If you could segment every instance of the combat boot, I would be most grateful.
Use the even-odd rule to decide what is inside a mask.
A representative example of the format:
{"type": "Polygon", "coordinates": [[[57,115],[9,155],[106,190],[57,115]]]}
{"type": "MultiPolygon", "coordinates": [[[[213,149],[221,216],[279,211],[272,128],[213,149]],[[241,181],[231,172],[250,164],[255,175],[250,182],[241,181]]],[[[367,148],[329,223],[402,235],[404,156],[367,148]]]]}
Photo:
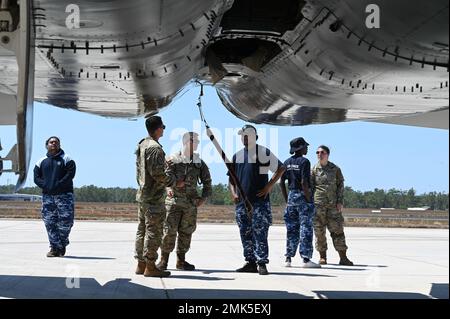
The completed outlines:
{"type": "Polygon", "coordinates": [[[340,258],[339,266],[340,265],[349,266],[353,266],[354,264],[348,258],[345,250],[341,250],[343,251],[338,251],[340,258]]]}
{"type": "Polygon", "coordinates": [[[165,253],[164,251],[161,255],[161,259],[159,263],[157,264],[157,268],[159,268],[161,270],[167,270],[169,258],[170,253],[165,253]]]}
{"type": "Polygon", "coordinates": [[[287,268],[291,267],[292,260],[291,257],[286,257],[285,263],[285,267],[289,267],[287,268]]]}
{"type": "Polygon", "coordinates": [[[60,257],[61,255],[61,254],[58,249],[56,249],[52,247],[49,252],[48,252],[46,256],[49,257],[60,257]]]}
{"type": "Polygon", "coordinates": [[[319,264],[322,265],[326,265],[327,263],[327,256],[326,251],[321,251],[323,252],[318,252],[320,253],[320,257],[319,264]]]}
{"type": "Polygon", "coordinates": [[[259,275],[267,275],[269,274],[267,268],[265,264],[259,264],[257,267],[259,275]]]}
{"type": "Polygon", "coordinates": [[[177,254],[177,258],[176,269],[181,270],[191,271],[195,270],[195,266],[185,261],[185,254],[177,254]]]}
{"type": "Polygon", "coordinates": [[[258,272],[258,268],[256,262],[254,261],[248,261],[243,267],[236,269],[236,272],[252,273],[256,273],[258,272]]]}
{"type": "Polygon", "coordinates": [[[168,271],[161,270],[157,268],[154,262],[148,262],[146,265],[145,271],[144,274],[145,277],[166,277],[170,276],[171,273],[168,271]]]}
{"type": "Polygon", "coordinates": [[[138,261],[138,263],[135,273],[138,275],[143,275],[145,271],[146,267],[146,263],[142,261],[138,261]]]}

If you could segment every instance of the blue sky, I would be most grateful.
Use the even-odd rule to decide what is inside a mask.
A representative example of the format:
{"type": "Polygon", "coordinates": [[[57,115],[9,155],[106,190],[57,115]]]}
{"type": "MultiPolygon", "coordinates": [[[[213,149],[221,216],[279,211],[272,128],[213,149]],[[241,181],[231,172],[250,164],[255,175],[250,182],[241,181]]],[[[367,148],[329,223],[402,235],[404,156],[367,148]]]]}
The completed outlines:
{"type": "MultiPolygon", "coordinates": [[[[347,185],[362,191],[378,188],[387,189],[394,188],[407,190],[412,187],[420,193],[432,191],[449,191],[449,132],[442,130],[360,122],[345,123],[296,127],[281,127],[265,125],[257,125],[261,138],[260,142],[273,150],[283,162],[289,155],[289,140],[302,135],[310,144],[310,152],[307,156],[312,163],[316,163],[315,148],[321,144],[328,145],[331,149],[331,160],[342,168],[347,185]]],[[[36,103],[35,108],[32,161],[26,186],[34,186],[31,172],[37,160],[45,154],[44,142],[50,135],[58,135],[61,139],[63,149],[74,158],[77,164],[77,174],[74,182],[76,186],[93,185],[104,187],[136,187],[135,174],[135,159],[134,152],[136,145],[146,134],[143,117],[134,120],[122,119],[111,119],[36,103]]],[[[167,153],[179,149],[179,138],[184,131],[202,129],[202,138],[200,146],[200,154],[208,161],[215,184],[227,182],[225,165],[220,162],[200,123],[196,106],[199,89],[195,88],[180,96],[167,108],[160,113],[168,129],[161,141],[167,153]]],[[[221,104],[213,88],[206,88],[204,102],[205,114],[211,127],[217,128],[218,137],[222,140],[228,156],[242,147],[235,133],[244,123],[226,110],[221,104]]],[[[0,126],[0,138],[4,149],[0,154],[5,156],[15,142],[15,126],[0,126]]],[[[0,185],[17,182],[13,174],[4,174],[0,179],[0,185]]]]}

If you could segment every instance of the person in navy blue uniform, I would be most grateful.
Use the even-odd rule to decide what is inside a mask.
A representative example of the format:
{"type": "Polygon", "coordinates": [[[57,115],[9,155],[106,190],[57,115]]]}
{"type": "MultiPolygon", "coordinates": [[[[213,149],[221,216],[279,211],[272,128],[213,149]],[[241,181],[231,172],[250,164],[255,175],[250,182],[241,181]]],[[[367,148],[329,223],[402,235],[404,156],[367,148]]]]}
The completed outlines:
{"type": "Polygon", "coordinates": [[[258,138],[256,128],[250,125],[245,125],[239,132],[244,148],[233,156],[233,165],[236,175],[242,186],[244,194],[252,205],[253,209],[252,220],[250,220],[245,207],[244,197],[238,190],[232,178],[230,176],[230,191],[236,205],[236,220],[239,227],[241,240],[243,248],[243,252],[246,262],[244,266],[236,270],[238,272],[257,272],[261,275],[267,275],[268,273],[266,265],[269,261],[268,233],[269,227],[272,223],[272,215],[269,195],[273,187],[285,171],[284,166],[270,150],[256,143],[258,138]],[[269,171],[274,173],[273,178],[269,181],[268,175],[269,171]]]}
{"type": "Polygon", "coordinates": [[[308,143],[301,137],[291,140],[290,147],[290,154],[294,155],[285,161],[286,171],[280,180],[280,184],[283,196],[287,204],[284,217],[287,230],[286,253],[286,267],[291,267],[292,258],[296,255],[297,248],[302,259],[302,268],[320,268],[320,265],[311,261],[313,253],[313,220],[315,212],[311,186],[311,166],[309,160],[304,157],[308,151],[308,143]],[[286,190],[286,180],[288,181],[289,191],[289,195],[286,190]]]}
{"type": "Polygon", "coordinates": [[[60,257],[65,255],[66,251],[66,246],[69,245],[69,235],[74,222],[74,207],[73,180],[76,170],[76,164],[60,147],[60,139],[57,137],[50,137],[45,144],[48,152],[46,156],[38,161],[34,169],[34,181],[37,186],[42,189],[43,196],[42,209],[42,216],[47,232],[51,250],[47,253],[47,257],[60,257]]]}

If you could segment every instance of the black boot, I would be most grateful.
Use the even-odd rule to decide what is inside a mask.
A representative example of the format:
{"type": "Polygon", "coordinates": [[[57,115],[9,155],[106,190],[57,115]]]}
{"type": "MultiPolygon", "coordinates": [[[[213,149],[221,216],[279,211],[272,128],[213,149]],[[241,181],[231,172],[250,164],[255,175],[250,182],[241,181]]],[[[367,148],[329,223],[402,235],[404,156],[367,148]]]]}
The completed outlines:
{"type": "Polygon", "coordinates": [[[343,251],[338,251],[340,258],[339,266],[340,265],[348,266],[352,266],[354,265],[352,261],[349,260],[346,254],[346,250],[341,250],[343,251]]]}
{"type": "Polygon", "coordinates": [[[185,254],[177,253],[177,259],[176,268],[179,270],[191,271],[195,270],[195,266],[185,261],[185,254]]]}
{"type": "Polygon", "coordinates": [[[236,270],[236,272],[253,273],[257,273],[258,271],[257,265],[256,262],[252,261],[251,262],[247,262],[244,266],[236,270]]]}
{"type": "Polygon", "coordinates": [[[259,264],[258,267],[258,271],[259,275],[267,275],[269,274],[267,268],[265,264],[259,264]]]}
{"type": "Polygon", "coordinates": [[[49,252],[48,252],[46,256],[49,257],[60,257],[61,255],[60,251],[57,249],[52,247],[49,252]]]}

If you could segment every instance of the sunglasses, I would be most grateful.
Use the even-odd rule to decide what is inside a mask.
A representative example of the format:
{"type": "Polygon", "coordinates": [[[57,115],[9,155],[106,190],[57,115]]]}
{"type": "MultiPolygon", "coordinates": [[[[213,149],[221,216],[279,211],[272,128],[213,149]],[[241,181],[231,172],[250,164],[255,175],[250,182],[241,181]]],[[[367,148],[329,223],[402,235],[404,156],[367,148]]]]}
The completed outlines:
{"type": "Polygon", "coordinates": [[[316,153],[317,155],[322,154],[328,154],[324,151],[317,151],[316,153]]]}

